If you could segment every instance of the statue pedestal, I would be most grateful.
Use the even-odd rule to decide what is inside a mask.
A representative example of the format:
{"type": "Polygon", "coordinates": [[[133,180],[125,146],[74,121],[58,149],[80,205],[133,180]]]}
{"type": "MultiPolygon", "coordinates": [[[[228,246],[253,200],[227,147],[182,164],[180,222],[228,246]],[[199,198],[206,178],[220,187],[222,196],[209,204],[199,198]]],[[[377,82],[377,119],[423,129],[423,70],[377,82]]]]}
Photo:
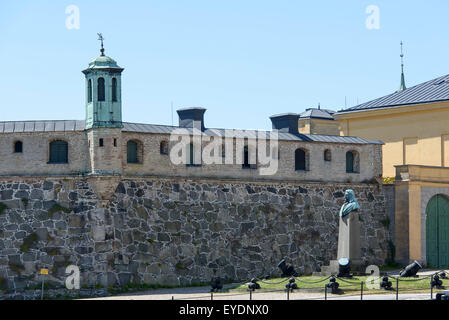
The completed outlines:
{"type": "Polygon", "coordinates": [[[349,258],[352,269],[355,269],[361,265],[361,248],[360,244],[361,240],[360,235],[360,227],[359,214],[356,210],[347,215],[339,218],[339,228],[338,245],[338,249],[337,260],[344,258],[349,258]]]}
{"type": "Polygon", "coordinates": [[[344,217],[339,217],[339,224],[338,247],[337,260],[331,260],[329,266],[321,266],[321,272],[314,272],[313,276],[322,276],[337,275],[339,272],[339,265],[338,260],[342,258],[348,258],[350,261],[350,265],[351,271],[363,272],[361,257],[361,249],[360,226],[359,214],[357,211],[353,211],[344,217]]]}

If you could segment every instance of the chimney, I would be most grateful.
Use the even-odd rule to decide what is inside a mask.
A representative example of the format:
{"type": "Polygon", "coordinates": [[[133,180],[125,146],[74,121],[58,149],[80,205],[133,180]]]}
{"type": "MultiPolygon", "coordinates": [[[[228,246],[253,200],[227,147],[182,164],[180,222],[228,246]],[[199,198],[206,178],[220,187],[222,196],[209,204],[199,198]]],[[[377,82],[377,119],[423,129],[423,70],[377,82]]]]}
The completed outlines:
{"type": "Polygon", "coordinates": [[[271,116],[270,118],[272,122],[272,128],[281,131],[279,132],[284,132],[288,133],[297,134],[299,133],[298,129],[298,125],[299,115],[295,113],[287,113],[283,114],[280,114],[271,116]]]}
{"type": "Polygon", "coordinates": [[[188,108],[177,110],[177,112],[179,116],[179,127],[192,128],[203,131],[205,130],[204,123],[204,114],[206,110],[207,109],[196,107],[194,108],[188,108]]]}

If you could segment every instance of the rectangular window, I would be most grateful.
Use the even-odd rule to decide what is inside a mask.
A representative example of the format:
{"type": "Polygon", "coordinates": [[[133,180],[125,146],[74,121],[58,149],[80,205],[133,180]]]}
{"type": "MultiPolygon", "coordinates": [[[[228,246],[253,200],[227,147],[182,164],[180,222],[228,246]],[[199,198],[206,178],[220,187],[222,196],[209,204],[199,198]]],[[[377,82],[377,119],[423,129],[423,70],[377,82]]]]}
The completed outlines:
{"type": "Polygon", "coordinates": [[[99,146],[102,147],[104,146],[104,141],[101,137],[99,140],[99,146]]]}
{"type": "Polygon", "coordinates": [[[115,137],[113,143],[114,147],[117,147],[117,140],[115,137]]]}

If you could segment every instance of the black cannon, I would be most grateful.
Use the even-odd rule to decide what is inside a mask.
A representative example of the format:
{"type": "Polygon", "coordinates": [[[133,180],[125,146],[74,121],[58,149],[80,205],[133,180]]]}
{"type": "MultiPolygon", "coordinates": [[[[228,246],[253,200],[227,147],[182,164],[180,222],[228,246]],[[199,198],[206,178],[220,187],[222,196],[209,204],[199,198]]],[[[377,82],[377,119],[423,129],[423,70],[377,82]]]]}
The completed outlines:
{"type": "Polygon", "coordinates": [[[419,263],[419,262],[415,260],[412,264],[409,265],[404,269],[400,272],[400,277],[415,277],[417,273],[422,267],[419,263]]]}
{"type": "Polygon", "coordinates": [[[285,259],[284,259],[278,264],[278,268],[280,268],[282,272],[281,278],[282,277],[297,277],[298,275],[293,266],[289,265],[287,265],[285,259]]]}

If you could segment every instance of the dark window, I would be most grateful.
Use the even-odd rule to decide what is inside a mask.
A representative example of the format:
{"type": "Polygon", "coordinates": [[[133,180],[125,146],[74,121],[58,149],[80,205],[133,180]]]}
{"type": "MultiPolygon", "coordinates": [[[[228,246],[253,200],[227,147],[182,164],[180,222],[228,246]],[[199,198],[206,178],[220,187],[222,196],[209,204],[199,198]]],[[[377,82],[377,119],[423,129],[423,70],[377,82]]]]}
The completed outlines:
{"type": "Polygon", "coordinates": [[[105,82],[104,78],[99,78],[98,81],[98,86],[97,90],[98,96],[98,101],[105,101],[105,82]]]}
{"type": "Polygon", "coordinates": [[[117,80],[118,79],[114,78],[112,80],[112,101],[115,102],[117,101],[117,80]]]}
{"type": "Polygon", "coordinates": [[[169,154],[168,153],[168,142],[166,141],[162,141],[160,144],[160,154],[165,155],[169,154]]]}
{"type": "Polygon", "coordinates": [[[99,141],[99,146],[102,147],[104,146],[104,142],[103,138],[100,138],[99,141]]]}
{"type": "MultiPolygon", "coordinates": [[[[255,169],[257,168],[257,164],[256,163],[252,164],[250,162],[250,151],[248,147],[249,146],[245,146],[243,150],[243,161],[242,168],[245,169],[255,169]]],[[[256,161],[257,163],[257,160],[256,161]]]]}
{"type": "Polygon", "coordinates": [[[127,146],[127,162],[130,163],[138,163],[138,143],[135,141],[128,141],[127,146]]]}
{"type": "Polygon", "coordinates": [[[331,151],[328,149],[324,151],[324,160],[327,161],[331,161],[331,151]]]}
{"type": "Polygon", "coordinates": [[[55,140],[50,143],[50,150],[49,163],[68,163],[68,146],[67,142],[60,140],[55,140]]]}
{"type": "Polygon", "coordinates": [[[305,150],[301,149],[297,149],[295,152],[295,170],[298,171],[305,171],[306,169],[306,154],[305,150]]]}
{"type": "Polygon", "coordinates": [[[14,152],[17,153],[22,153],[23,151],[23,143],[20,141],[16,141],[14,145],[14,152]]]}
{"type": "Polygon", "coordinates": [[[117,147],[117,140],[118,139],[114,138],[113,143],[114,147],[117,147]]]}
{"type": "Polygon", "coordinates": [[[92,82],[89,78],[88,83],[88,87],[87,91],[88,89],[87,95],[88,93],[88,102],[92,102],[92,82]]]}
{"type": "Polygon", "coordinates": [[[354,170],[354,153],[350,151],[349,150],[346,154],[346,172],[348,173],[352,173],[356,172],[354,170]]]}
{"type": "Polygon", "coordinates": [[[189,144],[188,149],[188,154],[187,165],[194,165],[194,146],[191,142],[191,144],[189,144]]]}

